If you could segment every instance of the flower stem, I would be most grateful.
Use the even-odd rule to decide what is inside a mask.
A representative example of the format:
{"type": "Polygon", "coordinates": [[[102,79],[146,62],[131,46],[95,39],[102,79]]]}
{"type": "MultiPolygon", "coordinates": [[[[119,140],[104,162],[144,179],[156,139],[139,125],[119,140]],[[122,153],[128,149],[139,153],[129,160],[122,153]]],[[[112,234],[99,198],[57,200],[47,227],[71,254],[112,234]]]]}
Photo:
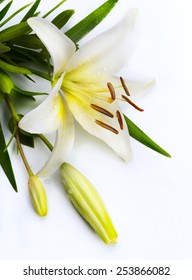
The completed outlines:
{"type": "Polygon", "coordinates": [[[7,95],[5,95],[4,99],[14,120],[15,122],[15,131],[14,133],[16,137],[16,141],[17,145],[19,151],[24,164],[27,171],[29,175],[29,176],[33,176],[34,174],[31,169],[26,158],[22,147],[20,141],[19,133],[19,129],[18,124],[20,120],[20,118],[15,109],[14,106],[11,101],[9,96],[7,95]]]}
{"type": "Polygon", "coordinates": [[[20,120],[20,118],[17,113],[11,101],[9,96],[6,94],[4,97],[4,99],[8,107],[10,112],[16,123],[17,124],[20,120]]]}
{"type": "MultiPolygon", "coordinates": [[[[5,95],[4,99],[14,120],[15,122],[15,130],[16,130],[14,134],[16,137],[17,146],[27,171],[29,175],[30,176],[34,175],[34,174],[31,169],[26,158],[22,147],[20,142],[19,133],[19,129],[18,124],[20,120],[20,118],[15,109],[11,101],[9,96],[7,95],[5,95]]],[[[51,152],[53,150],[53,146],[52,145],[46,137],[42,134],[38,134],[37,136],[39,137],[48,148],[51,152]]]]}
{"type": "Polygon", "coordinates": [[[24,164],[27,171],[29,175],[29,176],[33,176],[34,174],[31,169],[26,158],[22,147],[20,141],[19,135],[19,131],[17,128],[16,137],[17,146],[19,151],[24,164]]]}
{"type": "Polygon", "coordinates": [[[43,134],[40,134],[38,135],[39,137],[44,143],[46,145],[51,152],[53,150],[53,146],[52,145],[49,141],[43,134]]]}

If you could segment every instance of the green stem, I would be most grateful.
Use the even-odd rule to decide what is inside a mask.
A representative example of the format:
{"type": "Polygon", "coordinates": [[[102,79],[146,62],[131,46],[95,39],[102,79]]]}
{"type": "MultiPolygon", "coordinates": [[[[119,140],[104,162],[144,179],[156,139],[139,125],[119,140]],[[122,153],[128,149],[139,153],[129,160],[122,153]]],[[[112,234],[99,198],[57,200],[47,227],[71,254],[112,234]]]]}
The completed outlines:
{"type": "Polygon", "coordinates": [[[17,125],[20,120],[20,118],[17,113],[11,101],[9,96],[6,94],[4,97],[4,99],[8,107],[10,112],[16,123],[17,125]]]}
{"type": "Polygon", "coordinates": [[[40,134],[38,135],[39,137],[44,143],[46,145],[51,152],[53,150],[53,146],[52,145],[49,141],[43,134],[40,134]]]}
{"type": "Polygon", "coordinates": [[[17,146],[19,151],[24,164],[27,171],[29,175],[29,176],[33,176],[34,174],[31,169],[26,158],[22,147],[20,142],[19,135],[19,130],[18,128],[16,134],[16,138],[17,146]]]}
{"type": "Polygon", "coordinates": [[[34,174],[31,169],[26,158],[22,147],[20,142],[19,133],[19,129],[18,124],[20,120],[20,118],[17,113],[13,105],[9,96],[7,95],[5,95],[4,98],[5,101],[13,118],[15,122],[15,124],[16,134],[15,132],[17,146],[19,151],[24,164],[27,171],[29,175],[29,176],[33,176],[34,174]]]}

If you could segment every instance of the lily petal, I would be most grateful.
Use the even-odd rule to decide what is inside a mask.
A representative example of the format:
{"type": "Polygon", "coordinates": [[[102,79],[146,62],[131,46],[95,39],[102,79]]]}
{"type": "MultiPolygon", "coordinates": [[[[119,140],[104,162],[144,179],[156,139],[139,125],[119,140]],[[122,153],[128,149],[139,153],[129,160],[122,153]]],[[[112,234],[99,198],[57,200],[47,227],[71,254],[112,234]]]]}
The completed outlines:
{"type": "Polygon", "coordinates": [[[64,71],[66,64],[71,56],[72,56],[76,49],[75,44],[55,26],[51,23],[44,19],[42,18],[35,17],[28,19],[28,23],[48,50],[50,54],[53,61],[54,71],[54,76],[58,75],[62,72],[64,71]]]}
{"type": "Polygon", "coordinates": [[[45,176],[53,172],[61,166],[61,164],[65,162],[67,157],[71,150],[73,145],[75,132],[74,127],[73,117],[70,111],[66,102],[65,98],[61,95],[62,100],[63,104],[63,119],[60,119],[60,126],[58,127],[55,144],[54,143],[54,148],[51,154],[51,155],[45,164],[42,168],[38,173],[38,176],[45,176]]]}
{"type": "Polygon", "coordinates": [[[124,18],[120,21],[112,28],[96,37],[84,45],[74,54],[70,60],[66,70],[68,72],[72,71],[70,74],[73,80],[72,74],[74,69],[74,78],[82,81],[86,80],[87,81],[91,80],[91,82],[100,80],[100,81],[108,75],[112,75],[116,73],[123,68],[133,53],[137,45],[138,41],[138,37],[139,25],[137,20],[138,18],[138,10],[135,8],[131,8],[127,13],[124,18]]]}
{"type": "Polygon", "coordinates": [[[76,96],[72,96],[71,94],[66,94],[66,98],[70,109],[77,122],[79,122],[81,126],[91,134],[99,138],[108,144],[121,158],[127,162],[131,159],[130,139],[128,131],[127,126],[122,115],[121,110],[116,101],[110,104],[104,101],[93,98],[91,100],[91,106],[89,97],[85,97],[80,99],[76,96]],[[103,108],[109,112],[114,116],[112,117],[108,116],[96,110],[95,110],[94,106],[99,106],[97,107],[103,108]],[[117,117],[117,110],[121,116],[121,121],[117,117]],[[104,124],[107,124],[106,128],[104,124]]]}
{"type": "Polygon", "coordinates": [[[30,133],[39,133],[37,134],[46,133],[50,133],[57,130],[57,129],[60,124],[60,120],[61,116],[62,108],[61,96],[58,93],[60,89],[63,78],[63,75],[58,81],[53,89],[47,98],[37,107],[24,116],[19,123],[19,127],[24,130],[30,133]]]}

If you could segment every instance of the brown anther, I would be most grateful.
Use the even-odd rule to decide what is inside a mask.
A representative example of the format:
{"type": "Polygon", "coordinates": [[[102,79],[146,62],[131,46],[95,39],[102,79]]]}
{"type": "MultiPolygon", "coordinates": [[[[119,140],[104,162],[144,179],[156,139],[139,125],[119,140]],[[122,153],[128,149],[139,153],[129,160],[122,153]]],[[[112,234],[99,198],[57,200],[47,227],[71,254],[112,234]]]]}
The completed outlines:
{"type": "Polygon", "coordinates": [[[124,126],[123,128],[123,120],[121,114],[119,110],[117,110],[116,113],[119,124],[121,130],[123,130],[124,126]]]}
{"type": "Polygon", "coordinates": [[[108,130],[109,130],[114,133],[117,134],[119,133],[118,130],[117,130],[111,126],[106,124],[107,123],[102,122],[98,120],[95,120],[95,123],[100,126],[108,130]]]}
{"type": "Polygon", "coordinates": [[[130,95],[130,93],[127,87],[123,78],[121,76],[120,78],[121,84],[125,92],[129,97],[130,95]]]}
{"type": "Polygon", "coordinates": [[[107,84],[107,86],[111,95],[112,100],[115,100],[116,98],[115,90],[113,86],[109,81],[107,84]]]}
{"type": "Polygon", "coordinates": [[[141,112],[144,111],[143,109],[139,107],[134,103],[127,97],[124,95],[122,95],[122,98],[126,101],[132,106],[136,109],[141,112]]]}
{"type": "Polygon", "coordinates": [[[97,111],[111,118],[115,117],[114,116],[112,113],[101,107],[94,104],[89,105],[92,106],[90,107],[97,111]]]}

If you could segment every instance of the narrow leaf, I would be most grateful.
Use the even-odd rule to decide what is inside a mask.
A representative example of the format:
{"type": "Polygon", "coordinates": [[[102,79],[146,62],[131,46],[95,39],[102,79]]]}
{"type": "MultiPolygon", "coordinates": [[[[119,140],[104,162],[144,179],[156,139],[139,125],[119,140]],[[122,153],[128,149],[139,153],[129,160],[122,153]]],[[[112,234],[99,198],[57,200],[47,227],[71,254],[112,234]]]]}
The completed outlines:
{"type": "Polygon", "coordinates": [[[27,68],[34,74],[40,77],[49,81],[53,80],[52,79],[52,77],[48,74],[44,72],[40,71],[36,69],[34,69],[30,67],[27,68]]]}
{"type": "Polygon", "coordinates": [[[30,3],[22,7],[15,12],[9,17],[4,21],[1,23],[0,22],[0,27],[1,27],[7,23],[8,22],[14,17],[22,11],[32,4],[33,3],[30,3]]]}
{"type": "Polygon", "coordinates": [[[7,52],[11,50],[10,47],[9,47],[4,44],[0,42],[0,53],[4,53],[7,52]]]}
{"type": "MultiPolygon", "coordinates": [[[[21,144],[22,144],[29,147],[34,148],[34,137],[32,135],[22,131],[23,130],[19,130],[19,137],[21,144]]],[[[8,126],[11,133],[15,135],[15,124],[13,118],[11,118],[8,123],[8,126]]]]}
{"type": "Polygon", "coordinates": [[[65,0],[63,0],[60,2],[54,7],[43,16],[43,18],[45,18],[49,15],[59,7],[65,2],[67,1],[65,0]]]}
{"type": "Polygon", "coordinates": [[[11,0],[0,12],[0,22],[2,20],[7,13],[10,7],[13,2],[13,0],[11,0]]]}
{"type": "Polygon", "coordinates": [[[22,22],[18,24],[16,24],[14,25],[5,29],[0,32],[0,40],[1,42],[5,42],[16,38],[30,32],[31,30],[29,26],[26,22],[22,22]]]}
{"type": "Polygon", "coordinates": [[[22,54],[25,62],[28,63],[30,61],[32,61],[40,65],[44,65],[45,66],[47,65],[45,61],[42,57],[41,54],[35,51],[28,49],[18,47],[14,47],[11,49],[17,52],[15,53],[22,54]]]}
{"type": "Polygon", "coordinates": [[[6,145],[4,136],[1,124],[0,122],[0,165],[1,165],[3,170],[11,184],[14,190],[17,192],[17,185],[15,179],[15,177],[13,171],[12,166],[9,155],[7,149],[5,152],[6,145]]]}
{"type": "Polygon", "coordinates": [[[20,94],[28,96],[34,96],[43,95],[47,95],[47,93],[41,92],[35,92],[23,90],[15,86],[14,87],[14,88],[11,92],[12,94],[17,93],[15,94],[20,94]]]}
{"type": "Polygon", "coordinates": [[[124,116],[125,120],[129,130],[130,136],[132,137],[141,143],[149,148],[150,148],[159,153],[167,157],[171,157],[171,155],[162,148],[156,143],[148,136],[138,127],[125,115],[124,116]]]}
{"type": "Polygon", "coordinates": [[[72,41],[76,43],[92,30],[105,18],[116,4],[119,1],[117,0],[108,0],[102,5],[86,17],[78,23],[65,33],[72,41]]]}
{"type": "Polygon", "coordinates": [[[65,25],[75,12],[74,10],[68,10],[64,11],[55,17],[52,21],[53,24],[59,29],[60,29],[65,25]]]}
{"type": "Polygon", "coordinates": [[[26,68],[18,66],[13,65],[6,62],[0,59],[0,68],[1,68],[6,71],[13,72],[11,73],[24,74],[32,74],[30,70],[26,68]]]}
{"type": "Polygon", "coordinates": [[[0,89],[0,104],[1,104],[4,98],[4,94],[0,89]]]}
{"type": "Polygon", "coordinates": [[[34,16],[35,12],[39,5],[41,1],[42,0],[36,0],[32,7],[30,9],[27,13],[23,18],[21,21],[21,22],[26,21],[27,21],[27,19],[33,16],[34,16]]]}
{"type": "Polygon", "coordinates": [[[43,46],[42,42],[36,37],[37,36],[33,34],[25,35],[25,34],[16,38],[14,38],[13,42],[12,39],[9,43],[13,45],[13,44],[19,46],[26,48],[35,49],[41,49],[43,46]]]}

